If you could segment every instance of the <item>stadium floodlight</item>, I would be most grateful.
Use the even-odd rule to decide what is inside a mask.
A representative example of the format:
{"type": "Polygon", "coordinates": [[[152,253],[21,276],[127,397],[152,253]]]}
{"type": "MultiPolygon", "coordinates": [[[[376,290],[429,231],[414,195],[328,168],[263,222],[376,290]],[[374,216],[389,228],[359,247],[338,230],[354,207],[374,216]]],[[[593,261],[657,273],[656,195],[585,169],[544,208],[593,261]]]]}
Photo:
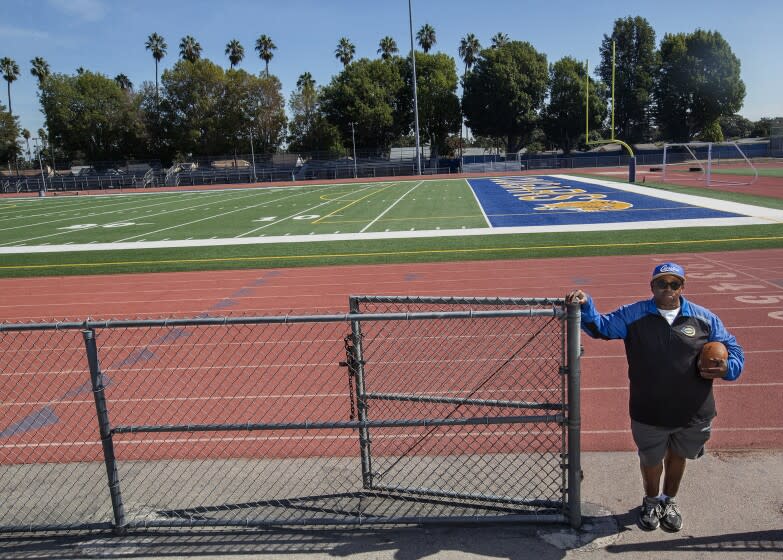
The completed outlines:
{"type": "Polygon", "coordinates": [[[355,128],[356,122],[350,122],[351,127],[352,131],[352,138],[353,156],[354,174],[354,178],[358,178],[357,167],[356,153],[355,134],[355,128]]]}
{"type": "Polygon", "coordinates": [[[413,79],[414,112],[415,120],[415,134],[416,156],[417,174],[421,176],[420,138],[419,131],[418,99],[417,98],[417,87],[416,68],[414,42],[412,19],[412,11],[411,0],[408,0],[409,8],[409,24],[411,48],[412,69],[413,79]]]}

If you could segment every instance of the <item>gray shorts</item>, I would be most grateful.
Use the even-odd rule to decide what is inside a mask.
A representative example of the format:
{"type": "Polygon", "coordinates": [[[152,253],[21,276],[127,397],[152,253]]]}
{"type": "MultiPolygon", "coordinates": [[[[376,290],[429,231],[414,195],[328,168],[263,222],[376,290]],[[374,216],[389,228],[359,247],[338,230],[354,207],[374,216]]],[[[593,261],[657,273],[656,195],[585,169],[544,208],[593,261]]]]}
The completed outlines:
{"type": "Polygon", "coordinates": [[[638,450],[640,461],[643,466],[652,466],[660,464],[663,460],[667,449],[671,449],[675,454],[688,459],[695,459],[703,456],[705,443],[709,440],[711,433],[711,420],[704,421],[684,428],[671,428],[652,426],[631,420],[631,431],[638,450]]]}

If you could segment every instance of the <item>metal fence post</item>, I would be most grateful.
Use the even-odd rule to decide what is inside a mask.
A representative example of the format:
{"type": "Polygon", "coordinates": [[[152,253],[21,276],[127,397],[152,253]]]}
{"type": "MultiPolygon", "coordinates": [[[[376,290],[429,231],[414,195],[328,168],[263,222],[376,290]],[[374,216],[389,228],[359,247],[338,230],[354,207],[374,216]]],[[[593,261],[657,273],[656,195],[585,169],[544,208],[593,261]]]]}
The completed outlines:
{"type": "Polygon", "coordinates": [[[121,535],[126,533],[126,521],[120,488],[119,477],[117,469],[107,405],[104,390],[103,377],[100,370],[94,329],[87,329],[82,331],[85,343],[90,372],[92,388],[94,397],[101,440],[107,473],[114,520],[114,533],[121,535]]]}
{"type": "MultiPolygon", "coordinates": [[[[364,379],[364,365],[362,344],[361,323],[357,320],[352,320],[351,325],[353,342],[356,362],[355,367],[355,387],[357,407],[357,419],[364,424],[368,418],[368,407],[364,379]]],[[[362,478],[363,486],[366,490],[372,488],[373,482],[371,452],[371,445],[369,429],[363,424],[359,429],[362,478]]],[[[352,296],[349,301],[351,313],[356,314],[360,313],[358,301],[352,296]]]]}
{"type": "Polygon", "coordinates": [[[581,352],[580,329],[581,316],[580,305],[576,303],[567,304],[566,326],[567,340],[567,359],[568,377],[567,381],[568,401],[568,512],[570,525],[574,528],[580,527],[582,523],[581,512],[581,481],[582,477],[580,436],[581,427],[580,379],[581,371],[580,358],[581,352]]]}

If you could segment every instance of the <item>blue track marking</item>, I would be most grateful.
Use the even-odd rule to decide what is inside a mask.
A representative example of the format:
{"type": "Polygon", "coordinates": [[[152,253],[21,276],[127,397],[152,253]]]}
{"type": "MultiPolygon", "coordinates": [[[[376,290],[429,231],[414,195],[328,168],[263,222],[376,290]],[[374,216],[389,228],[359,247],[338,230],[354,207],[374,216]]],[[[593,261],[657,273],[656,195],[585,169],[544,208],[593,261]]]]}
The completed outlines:
{"type": "Polygon", "coordinates": [[[496,178],[472,179],[468,181],[488,218],[492,227],[539,226],[669,220],[677,220],[738,217],[743,215],[700,207],[670,200],[623,191],[606,186],[583,182],[576,179],[566,179],[547,176],[521,176],[496,178]]]}

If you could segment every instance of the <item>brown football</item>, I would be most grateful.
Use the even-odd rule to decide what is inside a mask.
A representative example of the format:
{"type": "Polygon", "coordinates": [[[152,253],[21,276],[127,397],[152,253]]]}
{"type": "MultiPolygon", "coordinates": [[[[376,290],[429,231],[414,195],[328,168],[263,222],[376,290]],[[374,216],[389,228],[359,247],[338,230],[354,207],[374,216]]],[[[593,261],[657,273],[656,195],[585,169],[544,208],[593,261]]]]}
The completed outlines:
{"type": "Polygon", "coordinates": [[[724,360],[728,359],[728,352],[725,346],[721,342],[713,341],[714,342],[709,342],[704,345],[700,353],[698,365],[700,369],[711,367],[713,367],[714,363],[713,360],[724,360]]]}

